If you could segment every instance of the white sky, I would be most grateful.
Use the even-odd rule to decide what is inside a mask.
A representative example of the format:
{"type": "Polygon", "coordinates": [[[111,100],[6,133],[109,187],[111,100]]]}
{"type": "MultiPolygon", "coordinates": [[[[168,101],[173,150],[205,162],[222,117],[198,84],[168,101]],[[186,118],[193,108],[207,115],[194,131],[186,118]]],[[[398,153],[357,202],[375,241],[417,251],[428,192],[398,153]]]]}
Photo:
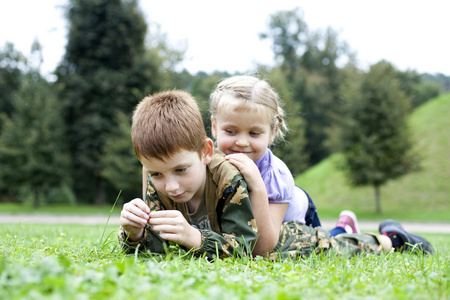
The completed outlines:
{"type": "MultiPolygon", "coordinates": [[[[339,40],[348,42],[351,50],[357,53],[360,68],[364,69],[382,59],[386,59],[401,70],[414,70],[418,72],[442,73],[450,77],[450,0],[384,0],[372,1],[350,0],[281,0],[275,1],[253,0],[229,0],[225,1],[203,0],[140,0],[140,4],[148,23],[155,22],[161,25],[162,32],[166,33],[169,43],[174,46],[185,45],[187,48],[186,59],[182,66],[192,72],[203,71],[210,72],[216,70],[233,72],[238,71],[244,72],[254,67],[256,63],[273,64],[273,54],[268,41],[260,41],[258,34],[267,30],[269,15],[278,10],[285,10],[299,7],[303,10],[304,18],[310,30],[325,29],[330,26],[339,33],[339,40]]],[[[60,6],[66,4],[68,0],[0,0],[0,48],[8,41],[24,54],[29,55],[32,42],[37,38],[43,47],[44,61],[42,68],[43,73],[47,74],[54,70],[63,55],[66,41],[67,26],[60,6]]]]}

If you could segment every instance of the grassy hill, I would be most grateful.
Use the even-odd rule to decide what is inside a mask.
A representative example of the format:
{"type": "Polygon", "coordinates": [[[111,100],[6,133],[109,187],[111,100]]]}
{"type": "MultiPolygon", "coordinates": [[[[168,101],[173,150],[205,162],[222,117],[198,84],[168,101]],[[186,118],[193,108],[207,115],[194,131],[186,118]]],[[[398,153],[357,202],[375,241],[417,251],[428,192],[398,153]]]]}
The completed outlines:
{"type": "Polygon", "coordinates": [[[420,170],[388,183],[381,188],[381,195],[382,215],[375,214],[375,203],[373,187],[351,187],[342,171],[338,169],[337,164],[342,158],[342,154],[335,154],[295,178],[296,184],[304,188],[310,195],[318,208],[320,217],[336,219],[340,211],[344,209],[351,209],[362,219],[370,219],[379,220],[387,218],[394,218],[400,220],[450,221],[450,94],[445,94],[428,102],[416,109],[410,117],[409,123],[415,142],[415,146],[422,157],[420,170]]]}

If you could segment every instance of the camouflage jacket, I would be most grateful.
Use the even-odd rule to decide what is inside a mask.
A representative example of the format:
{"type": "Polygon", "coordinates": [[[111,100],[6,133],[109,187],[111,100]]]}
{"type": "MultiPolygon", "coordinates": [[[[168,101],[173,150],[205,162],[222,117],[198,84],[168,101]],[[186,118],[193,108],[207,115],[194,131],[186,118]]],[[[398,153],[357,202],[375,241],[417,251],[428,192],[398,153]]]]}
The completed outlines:
{"type": "MultiPolygon", "coordinates": [[[[200,229],[202,236],[202,244],[200,248],[193,249],[196,256],[205,256],[212,259],[218,254],[220,258],[235,256],[245,256],[250,255],[257,237],[257,230],[256,223],[251,206],[246,183],[238,170],[232,164],[225,160],[224,156],[220,151],[215,151],[212,161],[207,167],[207,172],[204,196],[210,229],[200,229]]],[[[152,230],[148,223],[144,232],[144,237],[138,242],[127,242],[127,234],[121,227],[119,231],[119,240],[125,250],[129,253],[133,252],[137,249],[154,253],[164,253],[164,248],[167,242],[160,237],[158,233],[152,230]]],[[[148,176],[148,184],[146,196],[146,202],[151,210],[179,210],[188,222],[190,222],[185,204],[178,204],[156,190],[151,181],[152,177],[148,176]]]]}

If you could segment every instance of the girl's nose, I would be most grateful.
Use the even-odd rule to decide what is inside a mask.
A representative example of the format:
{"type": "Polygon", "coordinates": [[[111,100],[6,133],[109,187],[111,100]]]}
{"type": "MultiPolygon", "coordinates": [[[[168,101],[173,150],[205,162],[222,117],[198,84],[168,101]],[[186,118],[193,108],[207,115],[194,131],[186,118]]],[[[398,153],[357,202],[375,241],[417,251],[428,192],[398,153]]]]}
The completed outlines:
{"type": "Polygon", "coordinates": [[[236,145],[240,147],[247,147],[249,144],[247,139],[243,137],[238,137],[236,141],[236,145]]]}

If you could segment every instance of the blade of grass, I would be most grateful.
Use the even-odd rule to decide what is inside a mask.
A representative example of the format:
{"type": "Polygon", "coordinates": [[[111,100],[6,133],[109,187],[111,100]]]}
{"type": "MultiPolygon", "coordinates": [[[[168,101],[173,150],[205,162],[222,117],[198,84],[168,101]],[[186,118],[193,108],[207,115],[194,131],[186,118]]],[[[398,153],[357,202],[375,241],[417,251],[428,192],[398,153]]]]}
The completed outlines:
{"type": "Polygon", "coordinates": [[[99,242],[99,246],[100,250],[102,248],[104,244],[103,239],[106,229],[106,228],[108,224],[112,213],[116,204],[117,203],[122,191],[121,189],[118,194],[115,201],[109,213],[108,218],[105,225],[101,236],[99,242]]]}

